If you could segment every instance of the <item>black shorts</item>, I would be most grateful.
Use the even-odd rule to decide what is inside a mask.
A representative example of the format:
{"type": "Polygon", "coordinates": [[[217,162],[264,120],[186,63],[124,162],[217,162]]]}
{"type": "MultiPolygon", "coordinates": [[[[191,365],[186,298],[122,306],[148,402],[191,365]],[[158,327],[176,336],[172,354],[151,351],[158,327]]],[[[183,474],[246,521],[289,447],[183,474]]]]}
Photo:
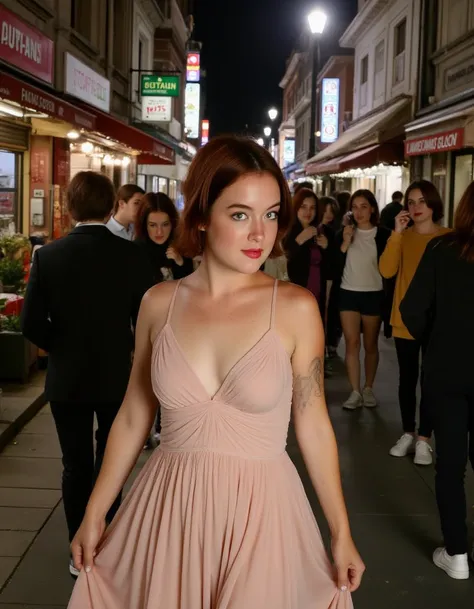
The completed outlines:
{"type": "Polygon", "coordinates": [[[367,292],[347,290],[341,288],[339,295],[339,311],[352,311],[357,312],[364,316],[382,316],[384,297],[384,291],[373,291],[367,292]]]}

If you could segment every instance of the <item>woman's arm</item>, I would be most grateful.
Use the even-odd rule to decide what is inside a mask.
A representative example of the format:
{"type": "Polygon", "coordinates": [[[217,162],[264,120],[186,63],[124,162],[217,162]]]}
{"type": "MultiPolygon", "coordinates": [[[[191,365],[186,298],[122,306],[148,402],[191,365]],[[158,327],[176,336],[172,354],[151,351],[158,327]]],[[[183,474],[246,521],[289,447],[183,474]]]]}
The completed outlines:
{"type": "Polygon", "coordinates": [[[94,553],[102,535],[106,514],[126,481],[136,462],[150,431],[156,414],[158,403],[152,389],[151,374],[151,357],[152,353],[151,334],[152,324],[156,320],[157,298],[155,292],[167,284],[162,284],[151,290],[144,296],[138,319],[136,334],[135,351],[132,371],[125,398],[113,424],[108,440],[102,466],[87,507],[84,520],[72,544],[72,549],[75,567],[81,569],[84,565],[87,572],[92,568],[94,553]]]}
{"type": "Polygon", "coordinates": [[[383,252],[380,257],[379,262],[379,269],[382,276],[387,279],[394,277],[398,273],[401,257],[403,235],[397,232],[392,232],[392,233],[383,252]]]}
{"type": "Polygon", "coordinates": [[[334,432],[329,417],[324,394],[324,332],[318,307],[315,300],[309,293],[300,291],[295,299],[292,318],[295,330],[295,347],[292,359],[294,379],[293,402],[293,417],[297,439],[307,468],[330,528],[333,541],[333,553],[338,571],[338,587],[349,586],[352,591],[358,588],[365,567],[352,542],[349,523],[342,490],[339,467],[338,452],[334,432]]]}
{"type": "Polygon", "coordinates": [[[432,312],[435,299],[435,249],[439,243],[438,238],[429,242],[418,266],[416,272],[402,301],[399,308],[402,319],[410,334],[417,340],[422,340],[426,334],[432,320],[430,313],[432,312]]]}

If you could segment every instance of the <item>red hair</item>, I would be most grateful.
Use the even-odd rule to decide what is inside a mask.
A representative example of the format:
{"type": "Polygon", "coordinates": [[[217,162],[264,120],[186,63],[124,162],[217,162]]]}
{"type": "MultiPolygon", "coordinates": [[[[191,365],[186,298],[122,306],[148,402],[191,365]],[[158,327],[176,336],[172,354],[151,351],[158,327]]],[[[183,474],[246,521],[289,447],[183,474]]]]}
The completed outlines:
{"type": "Polygon", "coordinates": [[[275,160],[266,149],[250,138],[234,136],[220,136],[213,139],[198,151],[190,166],[187,177],[182,188],[185,204],[182,214],[178,233],[177,248],[184,256],[192,258],[202,253],[205,245],[205,232],[199,229],[208,224],[212,206],[224,190],[246,174],[268,174],[274,177],[280,187],[280,209],[278,223],[278,233],[271,256],[277,256],[282,253],[280,243],[282,236],[286,233],[292,217],[291,195],[286,181],[275,160]]]}
{"type": "Polygon", "coordinates": [[[474,182],[471,182],[461,198],[455,214],[454,225],[454,232],[452,236],[453,241],[457,242],[461,248],[461,257],[470,262],[474,262],[474,182]]]}

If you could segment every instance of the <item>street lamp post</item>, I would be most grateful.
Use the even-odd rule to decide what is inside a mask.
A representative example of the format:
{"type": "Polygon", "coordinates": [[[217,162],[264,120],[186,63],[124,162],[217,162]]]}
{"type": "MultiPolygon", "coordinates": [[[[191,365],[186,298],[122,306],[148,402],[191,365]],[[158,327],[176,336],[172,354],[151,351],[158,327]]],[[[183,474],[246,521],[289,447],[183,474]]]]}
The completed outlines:
{"type": "Polygon", "coordinates": [[[322,10],[316,9],[308,15],[308,21],[311,32],[313,36],[312,53],[312,75],[311,98],[310,131],[308,158],[312,158],[315,154],[316,148],[315,143],[316,121],[317,85],[317,78],[319,70],[320,58],[320,36],[324,31],[327,20],[326,14],[322,10]]]}

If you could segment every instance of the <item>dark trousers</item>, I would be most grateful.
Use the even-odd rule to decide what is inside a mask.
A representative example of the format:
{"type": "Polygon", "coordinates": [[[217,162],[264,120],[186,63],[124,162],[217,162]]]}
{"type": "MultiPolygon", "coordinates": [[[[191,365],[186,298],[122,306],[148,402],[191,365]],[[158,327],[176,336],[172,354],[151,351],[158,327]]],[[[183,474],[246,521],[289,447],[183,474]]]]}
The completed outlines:
{"type": "Polygon", "coordinates": [[[436,378],[432,379],[426,378],[426,393],[432,412],[433,426],[436,443],[436,497],[446,549],[450,555],[463,554],[468,551],[468,534],[466,522],[466,499],[464,481],[468,458],[474,469],[474,386],[471,382],[471,388],[466,390],[462,385],[455,387],[443,387],[436,378]]]}
{"type": "Polygon", "coordinates": [[[342,335],[342,328],[338,303],[339,288],[333,285],[329,297],[327,317],[326,338],[326,343],[328,347],[337,348],[340,342],[342,335]]]}
{"type": "MultiPolygon", "coordinates": [[[[420,371],[420,353],[424,354],[425,348],[420,341],[400,338],[395,337],[395,343],[399,368],[399,402],[401,413],[403,428],[404,433],[414,433],[416,429],[416,418],[417,398],[416,393],[420,371]]],[[[432,425],[429,412],[424,394],[423,385],[423,370],[421,367],[421,390],[419,435],[425,437],[431,437],[432,429],[432,425]]]]}
{"type": "MultiPolygon", "coordinates": [[[[51,408],[57,430],[62,453],[63,470],[62,481],[62,494],[70,541],[73,539],[84,517],[87,505],[102,463],[108,436],[112,425],[120,407],[120,403],[75,403],[51,402],[51,408]],[[94,412],[97,418],[98,426],[95,436],[96,442],[96,453],[94,458],[93,430],[94,422],[94,412]]],[[[107,523],[111,522],[120,505],[122,495],[118,495],[107,516],[107,523]]]]}

